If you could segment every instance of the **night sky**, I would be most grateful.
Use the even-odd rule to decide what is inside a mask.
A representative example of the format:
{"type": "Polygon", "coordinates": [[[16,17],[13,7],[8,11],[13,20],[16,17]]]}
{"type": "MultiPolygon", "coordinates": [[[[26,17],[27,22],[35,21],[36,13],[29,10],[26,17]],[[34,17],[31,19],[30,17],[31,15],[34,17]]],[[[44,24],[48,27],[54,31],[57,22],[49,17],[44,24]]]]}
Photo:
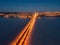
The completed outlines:
{"type": "Polygon", "coordinates": [[[0,0],[0,12],[23,12],[26,11],[24,12],[37,11],[60,11],[60,0],[0,0]]]}

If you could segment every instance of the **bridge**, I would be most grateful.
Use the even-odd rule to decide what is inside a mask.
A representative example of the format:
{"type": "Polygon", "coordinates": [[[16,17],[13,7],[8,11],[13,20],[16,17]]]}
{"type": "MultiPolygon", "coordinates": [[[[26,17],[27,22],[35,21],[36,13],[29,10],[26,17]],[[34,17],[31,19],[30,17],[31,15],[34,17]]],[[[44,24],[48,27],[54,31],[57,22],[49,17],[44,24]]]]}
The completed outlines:
{"type": "Polygon", "coordinates": [[[39,14],[35,12],[32,19],[31,19],[25,27],[17,36],[9,45],[29,45],[29,39],[34,27],[34,25],[38,15],[39,14]]]}
{"type": "Polygon", "coordinates": [[[37,21],[35,20],[39,17],[46,16],[55,16],[59,15],[60,17],[60,13],[56,13],[55,11],[55,13],[51,12],[46,12],[42,13],[44,12],[41,13],[35,12],[30,15],[22,14],[24,15],[20,14],[22,15],[16,14],[11,14],[7,15],[3,14],[0,14],[1,17],[8,17],[6,18],[13,16],[14,18],[18,17],[21,18],[25,18],[30,17],[31,19],[28,23],[22,30],[23,31],[19,32],[19,34],[13,39],[14,40],[10,42],[9,45],[29,45],[30,40],[29,39],[33,31],[35,22],[37,21]]]}

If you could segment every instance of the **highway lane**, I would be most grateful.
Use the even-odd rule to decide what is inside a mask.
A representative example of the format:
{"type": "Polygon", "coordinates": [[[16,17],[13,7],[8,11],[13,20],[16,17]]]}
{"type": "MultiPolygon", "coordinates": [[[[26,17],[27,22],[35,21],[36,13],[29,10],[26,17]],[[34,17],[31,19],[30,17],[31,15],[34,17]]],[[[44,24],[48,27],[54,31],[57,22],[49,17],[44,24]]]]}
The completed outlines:
{"type": "Polygon", "coordinates": [[[28,25],[26,26],[25,27],[18,35],[13,41],[10,45],[16,45],[17,43],[18,41],[19,43],[19,39],[21,39],[26,32],[28,30],[26,30],[29,26],[32,20],[28,22],[30,23],[26,24],[28,25]]]}
{"type": "Polygon", "coordinates": [[[23,45],[26,39],[27,36],[27,37],[31,28],[31,24],[32,22],[30,23],[30,25],[29,24],[23,36],[21,37],[21,39],[19,39],[19,41],[17,42],[17,45],[23,45]],[[20,43],[19,43],[20,42],[20,43]]]}
{"type": "Polygon", "coordinates": [[[37,15],[36,11],[33,17],[25,27],[18,35],[9,45],[29,45],[29,41],[30,35],[33,29],[36,19],[38,14],[37,15]]]}

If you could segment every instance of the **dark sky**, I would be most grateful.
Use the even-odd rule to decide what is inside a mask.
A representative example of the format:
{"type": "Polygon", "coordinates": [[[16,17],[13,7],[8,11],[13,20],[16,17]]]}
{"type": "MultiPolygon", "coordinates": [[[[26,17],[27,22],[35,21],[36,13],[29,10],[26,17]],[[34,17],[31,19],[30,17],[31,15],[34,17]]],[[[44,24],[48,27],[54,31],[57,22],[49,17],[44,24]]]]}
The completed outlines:
{"type": "Polygon", "coordinates": [[[29,11],[60,11],[60,0],[0,0],[0,12],[16,12],[29,11]]]}

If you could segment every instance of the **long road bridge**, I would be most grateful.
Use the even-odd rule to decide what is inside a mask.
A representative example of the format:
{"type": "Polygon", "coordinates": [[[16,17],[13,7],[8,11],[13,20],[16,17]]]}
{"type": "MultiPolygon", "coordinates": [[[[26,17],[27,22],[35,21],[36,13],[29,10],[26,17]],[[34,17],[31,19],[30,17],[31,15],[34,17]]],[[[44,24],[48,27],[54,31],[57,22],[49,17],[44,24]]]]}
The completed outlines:
{"type": "Polygon", "coordinates": [[[9,45],[29,45],[29,41],[30,43],[29,39],[34,27],[34,25],[38,15],[39,14],[35,12],[35,15],[34,13],[33,17],[28,23],[25,27],[17,36],[9,45]]]}
{"type": "MultiPolygon", "coordinates": [[[[35,12],[34,15],[33,14],[31,19],[21,32],[15,37],[11,43],[8,44],[11,45],[29,45],[30,40],[29,39],[33,31],[34,25],[36,21],[36,20],[38,17],[39,16],[53,16],[51,15],[55,16],[55,13],[50,13],[48,12],[44,13],[40,13],[40,14],[37,12],[35,12]]],[[[1,15],[4,16],[8,16],[10,15],[5,15],[1,14],[0,17],[1,15]]],[[[26,16],[25,14],[24,18],[26,16]]],[[[11,14],[10,16],[12,16],[11,14]]],[[[14,17],[14,14],[13,15],[14,17]]],[[[59,15],[60,15],[60,14],[59,13],[59,15]]],[[[16,16],[17,16],[17,15],[16,14],[16,16]]]]}

